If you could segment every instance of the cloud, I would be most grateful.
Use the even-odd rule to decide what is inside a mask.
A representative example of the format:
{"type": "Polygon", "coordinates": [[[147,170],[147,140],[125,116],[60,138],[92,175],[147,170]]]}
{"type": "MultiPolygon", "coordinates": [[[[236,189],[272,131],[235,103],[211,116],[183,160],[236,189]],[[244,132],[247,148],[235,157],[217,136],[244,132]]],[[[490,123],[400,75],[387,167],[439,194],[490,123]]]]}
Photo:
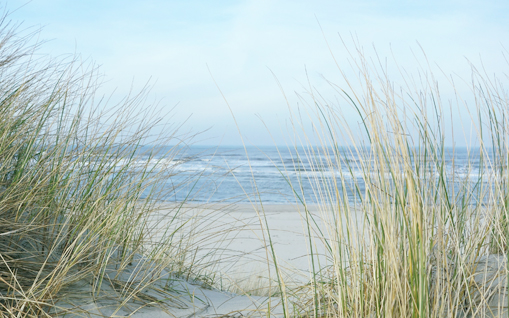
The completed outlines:
{"type": "MultiPolygon", "coordinates": [[[[471,75],[465,58],[476,61],[482,55],[488,74],[498,71],[505,62],[501,53],[503,43],[509,34],[509,26],[505,21],[509,8],[503,1],[484,2],[472,1],[467,5],[457,1],[328,1],[270,0],[228,1],[148,1],[140,2],[100,1],[80,2],[35,0],[14,14],[18,19],[26,20],[26,24],[47,25],[41,36],[56,39],[45,47],[51,53],[70,53],[75,50],[98,61],[109,80],[104,89],[105,92],[116,87],[119,96],[131,89],[133,77],[138,88],[143,86],[150,77],[155,82],[152,92],[171,107],[180,101],[177,118],[185,118],[193,112],[192,127],[208,127],[213,122],[216,127],[210,134],[223,135],[232,122],[226,106],[207,69],[207,65],[244,127],[250,127],[246,134],[256,135],[253,114],[257,113],[279,129],[272,118],[285,116],[287,106],[271,71],[275,74],[293,103],[299,102],[293,91],[304,94],[309,80],[327,99],[334,100],[334,93],[322,76],[334,82],[341,83],[341,77],[327,46],[326,39],[340,67],[353,77],[358,74],[350,69],[351,58],[347,50],[354,50],[354,41],[363,48],[370,58],[376,57],[372,44],[383,61],[387,59],[395,81],[399,78],[395,62],[412,73],[420,69],[415,57],[423,64],[424,60],[417,42],[422,45],[430,64],[438,63],[446,73],[456,73],[463,77],[471,75]],[[345,49],[338,33],[347,45],[345,49]],[[323,29],[326,41],[321,33],[320,24],[323,29]]],[[[235,130],[228,130],[227,135],[236,134],[235,130]]]]}

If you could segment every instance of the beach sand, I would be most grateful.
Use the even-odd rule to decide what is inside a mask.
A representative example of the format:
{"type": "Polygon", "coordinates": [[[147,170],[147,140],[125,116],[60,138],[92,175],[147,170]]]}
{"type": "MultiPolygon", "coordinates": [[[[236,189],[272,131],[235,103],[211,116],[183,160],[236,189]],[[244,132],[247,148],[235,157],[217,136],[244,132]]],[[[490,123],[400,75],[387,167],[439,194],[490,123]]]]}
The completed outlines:
{"type": "MultiPolygon", "coordinates": [[[[273,205],[255,206],[247,204],[187,204],[163,203],[158,206],[158,211],[150,225],[154,233],[185,225],[175,238],[183,243],[189,250],[188,258],[193,266],[192,274],[187,278],[170,271],[162,271],[150,286],[144,289],[140,295],[127,299],[106,283],[97,297],[92,297],[91,286],[86,284],[76,285],[72,294],[80,294],[57,304],[61,309],[60,316],[68,308],[82,313],[73,316],[103,317],[118,316],[147,317],[249,317],[283,317],[283,308],[280,298],[266,296],[277,290],[277,279],[275,274],[274,253],[286,286],[303,284],[309,281],[310,275],[308,231],[304,221],[306,214],[301,206],[291,205],[273,205]],[[214,277],[215,284],[209,285],[204,277],[214,277]],[[268,232],[272,239],[273,249],[269,248],[268,232]]],[[[485,316],[494,317],[506,310],[507,298],[505,268],[506,261],[503,256],[491,255],[476,261],[478,268],[471,274],[476,283],[489,289],[490,299],[481,303],[482,297],[474,293],[479,300],[479,307],[496,314],[485,316]]],[[[118,278],[117,273],[113,268],[107,274],[107,280],[128,280],[135,275],[138,266],[136,261],[118,278]]],[[[307,215],[315,218],[317,227],[326,228],[326,216],[319,206],[309,206],[307,215]]],[[[314,253],[324,254],[324,246],[311,231],[314,253]]],[[[314,258],[321,263],[319,268],[323,268],[328,260],[322,255],[314,258]]],[[[158,236],[154,235],[152,240],[157,241],[158,236]]]]}
{"type": "MultiPolygon", "coordinates": [[[[235,316],[267,316],[267,308],[271,307],[271,316],[279,316],[283,314],[280,298],[255,295],[266,292],[255,288],[277,285],[272,251],[269,247],[268,231],[261,229],[268,226],[280,269],[287,273],[287,283],[307,281],[309,265],[307,256],[308,250],[302,219],[304,210],[295,205],[273,205],[255,206],[247,204],[188,204],[164,203],[157,206],[158,210],[149,226],[156,233],[185,224],[184,231],[179,231],[175,239],[181,239],[190,249],[191,260],[195,262],[193,272],[204,276],[216,274],[216,281],[219,276],[223,289],[209,286],[198,279],[188,281],[167,271],[163,271],[152,286],[143,290],[143,298],[152,300],[147,303],[133,297],[122,303],[122,299],[109,284],[104,284],[98,298],[92,297],[91,286],[86,284],[77,284],[74,288],[73,294],[78,293],[77,298],[71,296],[57,304],[64,313],[66,308],[83,312],[79,316],[99,317],[104,316],[165,317],[197,317],[230,315],[235,316]],[[241,295],[243,291],[248,291],[250,295],[241,295]],[[172,288],[167,289],[169,280],[172,288]],[[82,297],[88,293],[91,297],[82,297]]],[[[138,267],[135,261],[124,275],[127,280],[138,267]]],[[[112,268],[106,276],[119,280],[116,271],[112,268]]],[[[312,207],[309,212],[317,213],[319,207],[312,207]]],[[[155,234],[151,239],[155,242],[161,237],[155,234]]]]}
{"type": "MultiPolygon", "coordinates": [[[[242,281],[257,281],[274,277],[274,254],[279,266],[287,272],[292,274],[295,281],[302,282],[309,280],[309,241],[305,234],[307,230],[304,220],[305,212],[302,206],[287,204],[274,204],[259,206],[248,204],[186,204],[181,206],[180,211],[181,217],[180,222],[185,222],[189,230],[182,233],[194,241],[191,245],[197,250],[196,259],[209,266],[210,271],[219,272],[225,278],[242,281]]],[[[160,227],[164,227],[168,218],[176,209],[177,204],[168,203],[159,205],[160,216],[155,222],[160,227]]],[[[307,209],[316,218],[319,225],[319,206],[311,206],[307,209]]],[[[324,254],[321,244],[313,245],[313,253],[324,254]]],[[[162,228],[155,230],[160,232],[162,228]]]]}

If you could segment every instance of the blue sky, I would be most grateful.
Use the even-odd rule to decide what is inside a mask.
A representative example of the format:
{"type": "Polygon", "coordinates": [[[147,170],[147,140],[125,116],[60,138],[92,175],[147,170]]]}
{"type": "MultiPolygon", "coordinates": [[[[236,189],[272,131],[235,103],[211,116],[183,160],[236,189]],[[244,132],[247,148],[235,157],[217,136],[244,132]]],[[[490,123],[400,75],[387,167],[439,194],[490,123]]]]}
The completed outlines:
{"type": "Polygon", "coordinates": [[[285,100],[271,72],[276,75],[292,105],[299,103],[294,93],[305,94],[307,82],[306,72],[316,89],[332,99],[334,94],[322,76],[335,83],[341,79],[320,29],[317,18],[340,65],[348,66],[348,54],[338,34],[351,46],[351,34],[355,35],[362,46],[373,56],[372,44],[381,57],[395,58],[399,65],[412,72],[417,69],[414,53],[419,55],[419,44],[423,47],[430,62],[438,64],[446,74],[452,73],[469,78],[469,69],[466,60],[479,61],[480,55],[489,74],[500,71],[500,65],[507,66],[502,53],[509,37],[509,1],[327,1],[323,0],[305,1],[294,0],[218,1],[191,0],[105,1],[32,0],[8,2],[6,7],[14,21],[23,21],[23,27],[42,27],[39,39],[50,40],[42,48],[41,53],[57,56],[79,53],[84,59],[92,59],[100,65],[106,81],[101,92],[107,94],[114,91],[114,99],[126,95],[134,84],[134,91],[142,88],[148,80],[152,83],[151,97],[169,108],[175,107],[172,116],[165,121],[185,122],[185,128],[197,132],[212,127],[197,140],[202,144],[238,144],[240,140],[228,108],[211,78],[208,67],[230,104],[245,137],[253,144],[272,144],[259,117],[263,120],[276,137],[276,143],[283,143],[279,131],[288,116],[285,100]]]}

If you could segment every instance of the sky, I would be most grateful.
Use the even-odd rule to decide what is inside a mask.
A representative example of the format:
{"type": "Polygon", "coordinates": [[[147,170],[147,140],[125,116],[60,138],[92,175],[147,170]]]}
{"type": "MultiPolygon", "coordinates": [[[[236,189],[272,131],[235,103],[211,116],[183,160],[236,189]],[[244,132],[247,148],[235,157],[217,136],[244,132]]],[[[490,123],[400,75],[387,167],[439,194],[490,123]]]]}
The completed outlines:
{"type": "Polygon", "coordinates": [[[207,1],[203,0],[151,0],[139,1],[97,0],[79,1],[57,0],[33,0],[29,1],[8,1],[5,7],[13,21],[22,22],[22,28],[40,29],[39,40],[46,40],[39,53],[55,57],[79,54],[82,60],[92,60],[100,66],[105,81],[99,94],[111,95],[114,100],[150,85],[150,99],[172,112],[162,120],[182,124],[183,130],[201,134],[193,141],[198,144],[215,145],[239,145],[241,140],[235,124],[235,119],[247,144],[260,145],[283,144],[290,109],[296,108],[309,91],[310,85],[327,99],[335,100],[335,94],[328,82],[341,83],[342,79],[333,57],[348,76],[351,59],[348,52],[355,49],[355,43],[366,50],[365,56],[386,58],[411,72],[418,70],[416,60],[423,61],[422,47],[429,62],[444,72],[468,78],[470,71],[467,61],[481,61],[489,74],[500,72],[500,65],[508,66],[503,54],[509,34],[509,1],[434,0],[420,1],[386,0],[382,1],[282,0],[207,1]]]}

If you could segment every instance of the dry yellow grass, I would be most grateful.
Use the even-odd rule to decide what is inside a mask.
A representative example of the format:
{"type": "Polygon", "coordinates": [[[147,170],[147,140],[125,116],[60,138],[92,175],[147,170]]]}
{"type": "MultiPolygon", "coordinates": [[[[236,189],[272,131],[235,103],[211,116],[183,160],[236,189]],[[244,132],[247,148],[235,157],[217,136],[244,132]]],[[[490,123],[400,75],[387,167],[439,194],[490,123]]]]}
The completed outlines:
{"type": "MultiPolygon", "coordinates": [[[[343,75],[344,85],[331,84],[338,94],[337,104],[331,104],[310,86],[307,99],[303,98],[303,104],[309,106],[296,112],[291,111],[294,141],[290,148],[311,163],[313,194],[321,207],[325,228],[318,228],[311,214],[304,215],[307,224],[312,278],[309,284],[296,288],[285,287],[283,275],[278,276],[288,316],[299,315],[318,317],[498,317],[507,315],[507,261],[509,202],[509,100],[504,82],[482,74],[471,64],[472,78],[468,80],[470,91],[467,96],[457,97],[456,104],[464,112],[471,111],[471,122],[463,124],[471,126],[475,137],[468,148],[469,158],[463,175],[458,175],[454,162],[448,163],[455,150],[453,140],[448,140],[453,122],[444,109],[446,102],[440,92],[448,85],[457,92],[454,81],[443,80],[439,83],[430,69],[424,68],[419,75],[412,78],[402,71],[400,75],[404,81],[397,84],[388,77],[386,67],[364,56],[361,49],[356,47],[351,57],[354,70],[358,78],[347,77],[339,64],[338,71],[343,75]],[[327,252],[325,265],[313,251],[315,244],[320,244],[327,252]],[[351,118],[342,114],[357,114],[357,128],[351,118]],[[348,198],[348,193],[354,193],[355,199],[348,198]]],[[[296,200],[305,210],[308,203],[300,194],[301,184],[290,184],[296,191],[296,200]]],[[[280,169],[286,178],[286,168],[282,163],[280,169]]]]}

